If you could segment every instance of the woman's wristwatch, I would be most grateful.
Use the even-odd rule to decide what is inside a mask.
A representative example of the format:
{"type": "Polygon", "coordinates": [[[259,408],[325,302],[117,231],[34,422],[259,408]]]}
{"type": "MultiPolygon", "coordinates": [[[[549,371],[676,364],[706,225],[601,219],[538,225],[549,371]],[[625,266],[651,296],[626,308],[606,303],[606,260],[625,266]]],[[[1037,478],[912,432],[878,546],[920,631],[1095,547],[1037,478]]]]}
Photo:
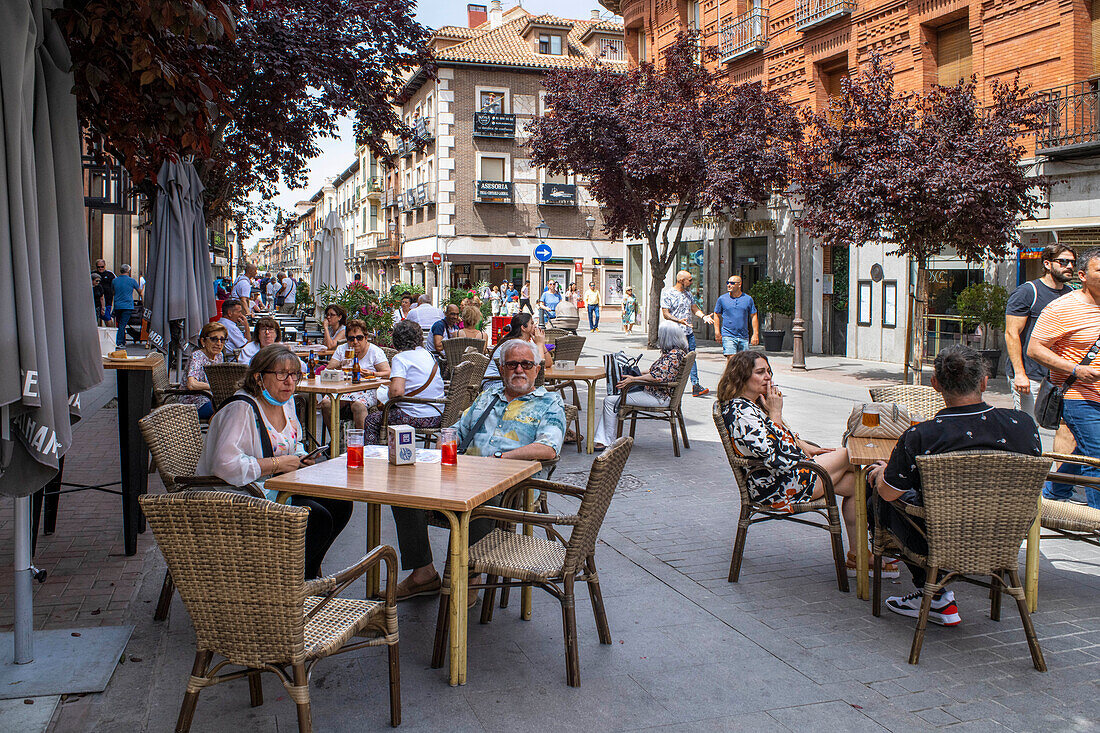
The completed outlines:
{"type": "Polygon", "coordinates": [[[494,458],[502,458],[503,456],[503,452],[499,450],[497,450],[493,455],[494,458]]]}

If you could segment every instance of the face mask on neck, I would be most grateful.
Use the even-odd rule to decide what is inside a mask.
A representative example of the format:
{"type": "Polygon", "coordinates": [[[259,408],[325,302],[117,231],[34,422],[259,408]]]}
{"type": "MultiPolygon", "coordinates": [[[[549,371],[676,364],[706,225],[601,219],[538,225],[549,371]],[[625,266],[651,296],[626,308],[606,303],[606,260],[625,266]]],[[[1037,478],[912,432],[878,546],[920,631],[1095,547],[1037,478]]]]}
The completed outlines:
{"type": "Polygon", "coordinates": [[[265,387],[262,392],[262,396],[269,404],[273,406],[280,407],[285,406],[289,402],[291,398],[281,401],[276,400],[269,392],[265,387]]]}

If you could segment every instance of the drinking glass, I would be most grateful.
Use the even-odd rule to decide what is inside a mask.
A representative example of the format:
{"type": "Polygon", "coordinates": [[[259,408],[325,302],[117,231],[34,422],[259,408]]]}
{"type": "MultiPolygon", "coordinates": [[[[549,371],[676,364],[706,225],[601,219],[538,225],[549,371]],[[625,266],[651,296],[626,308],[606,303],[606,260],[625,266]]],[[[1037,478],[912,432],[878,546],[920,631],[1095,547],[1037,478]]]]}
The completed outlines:
{"type": "Polygon", "coordinates": [[[441,465],[457,465],[457,430],[454,428],[443,428],[440,433],[439,441],[441,453],[441,465]]]}
{"type": "Polygon", "coordinates": [[[364,433],[364,429],[349,429],[347,432],[347,467],[350,469],[363,467],[364,433]]]}
{"type": "Polygon", "coordinates": [[[880,422],[879,410],[877,406],[872,406],[868,405],[863,408],[862,417],[862,424],[864,427],[873,428],[878,426],[880,422]]]}

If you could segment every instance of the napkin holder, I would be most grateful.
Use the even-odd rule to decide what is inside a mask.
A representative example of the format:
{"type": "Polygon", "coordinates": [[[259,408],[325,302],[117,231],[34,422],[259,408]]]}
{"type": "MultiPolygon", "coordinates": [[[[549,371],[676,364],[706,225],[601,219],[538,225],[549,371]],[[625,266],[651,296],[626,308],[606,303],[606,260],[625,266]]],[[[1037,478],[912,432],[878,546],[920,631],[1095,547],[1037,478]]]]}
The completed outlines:
{"type": "Polygon", "coordinates": [[[319,380],[323,383],[338,383],[343,381],[344,377],[340,369],[326,369],[320,373],[319,380]]]}
{"type": "Polygon", "coordinates": [[[567,360],[562,360],[560,361],[555,361],[554,366],[555,370],[566,371],[575,371],[577,363],[574,359],[573,361],[567,360]]]}
{"type": "Polygon", "coordinates": [[[415,428],[408,425],[387,426],[388,459],[391,465],[410,465],[416,463],[415,428]]]}

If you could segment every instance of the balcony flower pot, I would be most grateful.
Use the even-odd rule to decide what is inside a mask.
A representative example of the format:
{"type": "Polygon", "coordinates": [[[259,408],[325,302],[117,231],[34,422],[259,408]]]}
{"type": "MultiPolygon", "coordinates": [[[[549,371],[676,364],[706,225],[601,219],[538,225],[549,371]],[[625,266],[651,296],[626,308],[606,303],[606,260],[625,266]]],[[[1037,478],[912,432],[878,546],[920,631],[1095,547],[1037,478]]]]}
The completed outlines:
{"type": "Polygon", "coordinates": [[[787,332],[783,330],[764,330],[763,335],[764,345],[767,352],[777,352],[782,351],[784,340],[787,332]]]}

